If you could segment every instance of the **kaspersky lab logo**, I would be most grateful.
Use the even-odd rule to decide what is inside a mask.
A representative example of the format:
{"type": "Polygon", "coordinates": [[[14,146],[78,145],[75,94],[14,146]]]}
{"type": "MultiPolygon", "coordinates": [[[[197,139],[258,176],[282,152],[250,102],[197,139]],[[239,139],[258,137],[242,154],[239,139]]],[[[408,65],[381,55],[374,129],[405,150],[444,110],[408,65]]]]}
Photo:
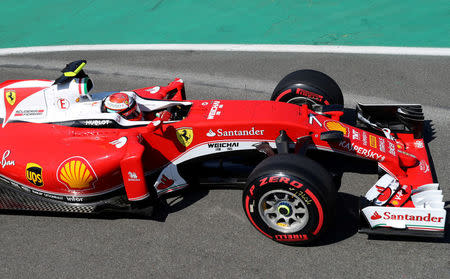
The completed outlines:
{"type": "Polygon", "coordinates": [[[42,175],[42,167],[37,164],[33,163],[28,163],[26,166],[26,177],[29,182],[36,186],[40,187],[44,185],[44,183],[42,175]]]}

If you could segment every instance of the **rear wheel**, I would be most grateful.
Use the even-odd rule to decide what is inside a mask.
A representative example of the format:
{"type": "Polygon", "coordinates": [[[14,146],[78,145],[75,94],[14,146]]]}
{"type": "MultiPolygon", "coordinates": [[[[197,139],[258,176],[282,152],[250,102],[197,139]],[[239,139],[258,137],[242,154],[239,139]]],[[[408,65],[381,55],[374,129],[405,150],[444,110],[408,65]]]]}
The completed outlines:
{"type": "Polygon", "coordinates": [[[253,226],[266,236],[277,242],[288,244],[306,244],[318,238],[330,222],[336,196],[336,190],[330,174],[316,162],[306,157],[294,154],[280,154],[269,157],[260,163],[249,176],[247,186],[243,193],[243,206],[247,216],[253,226]]]}
{"type": "Polygon", "coordinates": [[[344,103],[343,95],[337,83],[329,76],[321,72],[313,70],[299,70],[289,74],[282,79],[275,88],[270,100],[291,103],[299,105],[307,104],[311,108],[320,107],[324,105],[343,105],[344,103]]]}

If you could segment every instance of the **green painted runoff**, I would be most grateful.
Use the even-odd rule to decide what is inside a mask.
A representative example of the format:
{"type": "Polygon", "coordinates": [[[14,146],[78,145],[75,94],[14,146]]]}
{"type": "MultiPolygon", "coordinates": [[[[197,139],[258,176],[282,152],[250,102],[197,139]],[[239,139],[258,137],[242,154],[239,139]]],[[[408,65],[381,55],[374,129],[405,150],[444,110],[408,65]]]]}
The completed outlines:
{"type": "Polygon", "coordinates": [[[248,1],[186,0],[129,0],[125,1],[105,0],[80,0],[76,1],[58,0],[0,0],[0,9],[3,15],[0,23],[0,48],[31,46],[89,44],[142,44],[165,43],[259,44],[355,45],[372,46],[450,47],[450,6],[448,0],[405,0],[401,1],[383,0],[272,0],[248,1]]]}

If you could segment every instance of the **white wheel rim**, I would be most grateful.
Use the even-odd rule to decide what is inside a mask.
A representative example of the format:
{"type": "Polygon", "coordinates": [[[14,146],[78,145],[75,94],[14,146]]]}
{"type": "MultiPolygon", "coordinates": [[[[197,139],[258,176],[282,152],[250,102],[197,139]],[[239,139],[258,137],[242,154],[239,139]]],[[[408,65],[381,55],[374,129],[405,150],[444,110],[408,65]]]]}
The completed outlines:
{"type": "Polygon", "coordinates": [[[284,233],[294,233],[304,228],[308,222],[309,218],[309,211],[304,201],[296,195],[286,190],[277,189],[268,192],[261,197],[258,204],[258,210],[261,218],[268,226],[277,231],[284,233]]]}

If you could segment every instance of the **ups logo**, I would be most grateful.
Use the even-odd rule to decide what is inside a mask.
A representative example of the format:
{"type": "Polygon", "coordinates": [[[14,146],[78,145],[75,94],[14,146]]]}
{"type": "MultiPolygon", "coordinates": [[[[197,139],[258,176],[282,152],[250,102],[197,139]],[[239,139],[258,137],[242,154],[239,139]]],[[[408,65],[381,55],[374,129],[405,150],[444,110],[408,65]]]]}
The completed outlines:
{"type": "Polygon", "coordinates": [[[28,163],[26,166],[26,177],[29,182],[36,186],[40,187],[44,185],[44,182],[42,176],[42,167],[37,164],[33,163],[28,163]]]}

